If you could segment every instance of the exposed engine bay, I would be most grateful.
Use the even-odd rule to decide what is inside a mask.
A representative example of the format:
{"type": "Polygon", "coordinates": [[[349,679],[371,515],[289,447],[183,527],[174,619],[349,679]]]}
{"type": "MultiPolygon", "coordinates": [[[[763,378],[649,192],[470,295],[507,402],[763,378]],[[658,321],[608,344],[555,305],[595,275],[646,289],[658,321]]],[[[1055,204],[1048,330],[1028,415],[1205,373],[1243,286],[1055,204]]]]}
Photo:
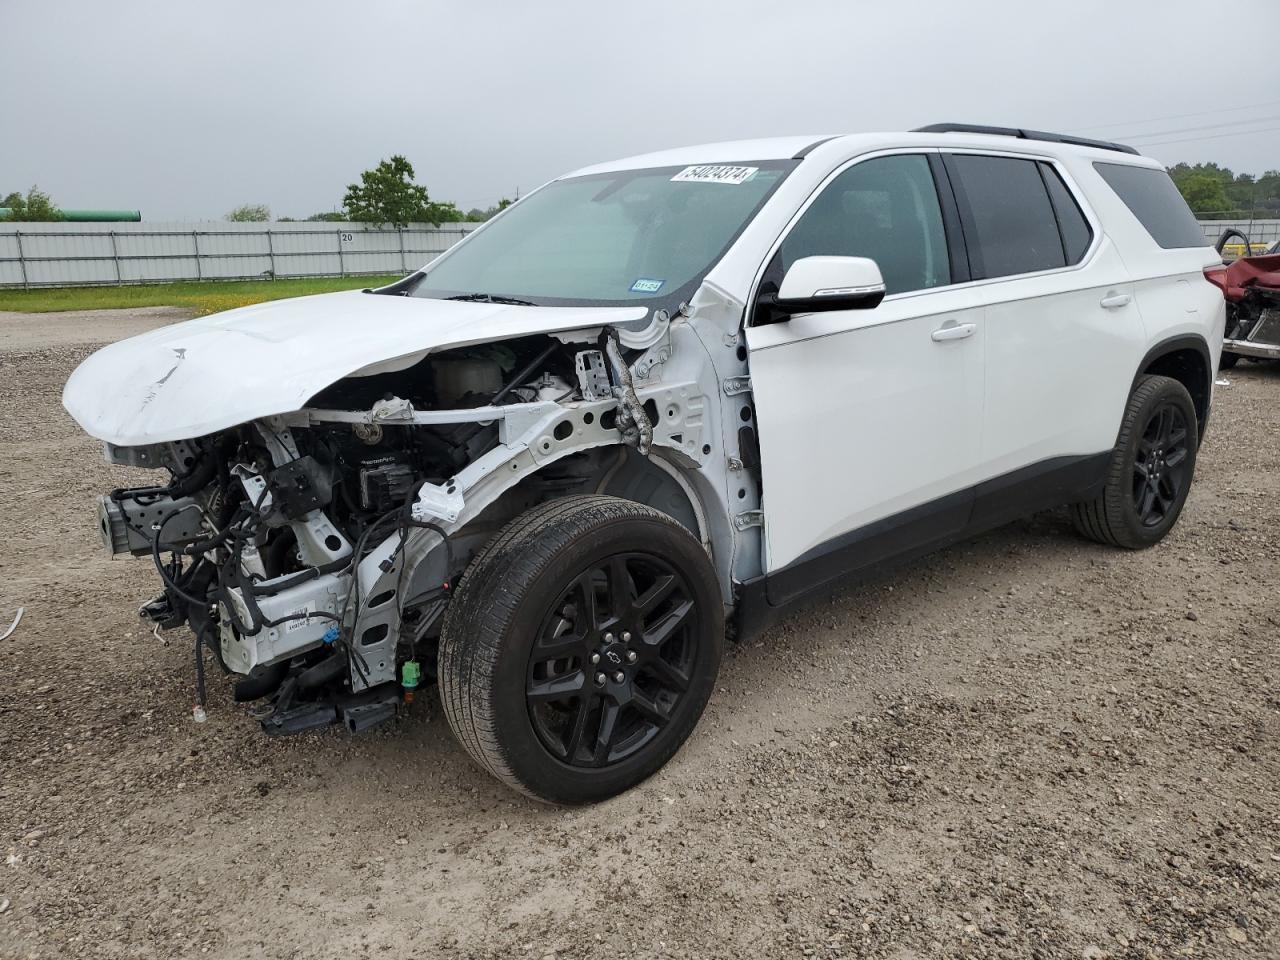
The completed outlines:
{"type": "Polygon", "coordinates": [[[434,673],[436,639],[452,586],[476,550],[506,521],[547,497],[602,489],[630,457],[629,484],[676,487],[662,461],[645,459],[655,441],[690,463],[704,450],[698,385],[652,382],[638,395],[630,364],[635,357],[609,328],[588,337],[530,336],[433,353],[332,383],[296,412],[260,419],[196,439],[132,446],[105,445],[109,463],[167,471],[165,484],[114,490],[99,501],[102,540],[112,553],[151,557],[164,589],[138,612],[162,630],[188,625],[195,635],[196,717],[204,717],[204,649],[226,671],[239,675],[236,700],[263,702],[257,714],[269,734],[295,733],[339,722],[356,732],[392,717],[434,673]]]}

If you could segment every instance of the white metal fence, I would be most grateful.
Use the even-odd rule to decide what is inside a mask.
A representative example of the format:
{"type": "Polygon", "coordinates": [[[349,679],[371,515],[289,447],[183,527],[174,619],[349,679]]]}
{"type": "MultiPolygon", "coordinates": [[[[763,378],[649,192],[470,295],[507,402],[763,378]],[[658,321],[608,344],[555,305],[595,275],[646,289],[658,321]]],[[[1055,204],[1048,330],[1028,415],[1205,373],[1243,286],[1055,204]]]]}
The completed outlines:
{"type": "MultiPolygon", "coordinates": [[[[1242,220],[1205,220],[1199,221],[1207,239],[1212,243],[1216,242],[1223,232],[1229,228],[1235,228],[1248,237],[1252,253],[1258,254],[1280,239],[1280,219],[1246,219],[1242,220]]],[[[1228,257],[1244,255],[1244,243],[1237,238],[1233,238],[1223,250],[1228,257]]]]}
{"type": "MultiPolygon", "coordinates": [[[[433,259],[480,224],[412,225],[400,230],[343,222],[255,223],[0,223],[0,287],[37,287],[118,284],[183,280],[217,280],[381,274],[407,274],[433,259]]],[[[1255,254],[1280,238],[1280,220],[1199,221],[1210,243],[1229,227],[1240,229],[1250,237],[1255,254]]],[[[1228,248],[1228,255],[1240,255],[1242,243],[1228,248]]]]}
{"type": "Polygon", "coordinates": [[[431,260],[480,224],[411,225],[401,230],[342,222],[208,223],[0,223],[0,287],[71,286],[195,280],[257,279],[374,274],[407,274],[431,260]]]}

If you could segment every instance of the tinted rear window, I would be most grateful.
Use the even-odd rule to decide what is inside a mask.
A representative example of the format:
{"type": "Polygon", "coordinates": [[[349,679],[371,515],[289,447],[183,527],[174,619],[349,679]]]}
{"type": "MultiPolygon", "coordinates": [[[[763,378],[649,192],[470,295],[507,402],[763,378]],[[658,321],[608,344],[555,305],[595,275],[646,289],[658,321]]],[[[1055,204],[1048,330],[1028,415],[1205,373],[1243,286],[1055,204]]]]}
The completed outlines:
{"type": "Polygon", "coordinates": [[[974,279],[992,278],[1041,271],[1066,266],[1066,259],[1054,211],[1036,161],[1003,157],[951,154],[945,158],[960,209],[974,279]]]}
{"type": "Polygon", "coordinates": [[[1185,201],[1165,171],[1122,164],[1095,162],[1094,167],[1145,228],[1159,246],[1167,249],[1206,246],[1208,241],[1185,201]]]}

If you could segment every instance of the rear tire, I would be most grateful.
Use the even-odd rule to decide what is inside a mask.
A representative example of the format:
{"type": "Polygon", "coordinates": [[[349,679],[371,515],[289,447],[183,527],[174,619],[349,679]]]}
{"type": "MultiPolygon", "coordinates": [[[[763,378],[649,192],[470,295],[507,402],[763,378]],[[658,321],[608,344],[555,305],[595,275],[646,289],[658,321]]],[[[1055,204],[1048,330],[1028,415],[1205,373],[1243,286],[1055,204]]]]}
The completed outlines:
{"type": "Polygon", "coordinates": [[[439,683],[444,712],[458,740],[477,763],[511,786],[535,798],[554,803],[584,803],[608,798],[642,781],[666,763],[693,730],[713,690],[724,643],[723,601],[715,571],[703,546],[680,524],[647,506],[612,497],[579,496],[550,501],[520,516],[500,532],[470,564],[447,611],[439,648],[439,683]]]}
{"type": "Polygon", "coordinates": [[[1240,358],[1237,354],[1231,353],[1224,350],[1220,355],[1219,370],[1227,370],[1232,368],[1236,365],[1240,358]]]}
{"type": "Polygon", "coordinates": [[[1129,549],[1141,549],[1158,543],[1174,525],[1185,503],[1192,482],[1198,445],[1198,426],[1193,401],[1183,384],[1165,376],[1142,376],[1131,393],[1111,459],[1103,492],[1092,500],[1071,504],[1072,522],[1081,534],[1098,542],[1129,549]]]}

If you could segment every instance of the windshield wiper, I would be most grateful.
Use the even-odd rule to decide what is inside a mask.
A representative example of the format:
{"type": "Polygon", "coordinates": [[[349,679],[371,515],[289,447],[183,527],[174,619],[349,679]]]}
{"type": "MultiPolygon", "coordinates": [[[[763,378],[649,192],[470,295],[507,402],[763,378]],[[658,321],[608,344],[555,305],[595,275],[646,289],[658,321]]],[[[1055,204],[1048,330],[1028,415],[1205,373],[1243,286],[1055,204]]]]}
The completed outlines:
{"type": "Polygon", "coordinates": [[[499,295],[493,295],[485,293],[470,293],[444,298],[452,301],[485,302],[497,304],[532,306],[536,306],[537,304],[521,299],[499,295]]]}

